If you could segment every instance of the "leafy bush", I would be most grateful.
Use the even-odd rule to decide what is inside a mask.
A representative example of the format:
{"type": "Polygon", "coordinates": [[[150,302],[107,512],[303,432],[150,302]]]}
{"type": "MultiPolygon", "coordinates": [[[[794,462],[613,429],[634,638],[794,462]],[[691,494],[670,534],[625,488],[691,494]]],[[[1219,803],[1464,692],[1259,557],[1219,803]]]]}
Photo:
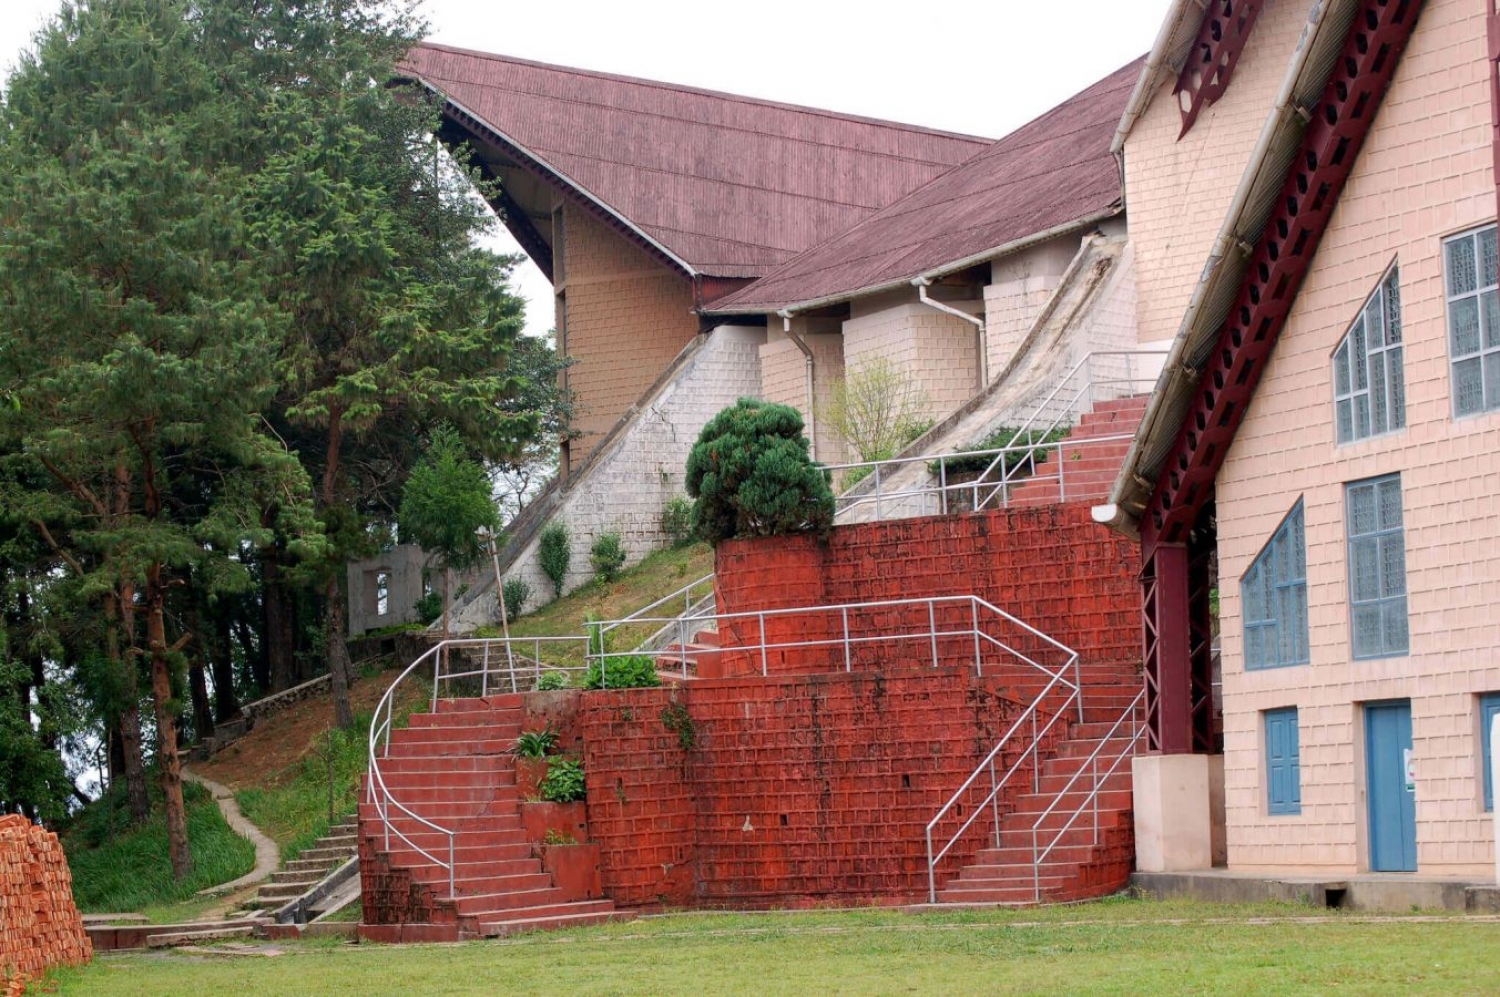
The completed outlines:
{"type": "Polygon", "coordinates": [[[572,759],[560,758],[549,763],[547,773],[539,787],[540,796],[545,802],[568,803],[584,800],[586,796],[586,787],[584,771],[581,762],[572,759]]]}
{"type": "Polygon", "coordinates": [[[654,657],[648,654],[637,654],[593,659],[587,671],[584,687],[589,690],[652,687],[659,686],[661,682],[654,657]]]}
{"type": "Polygon", "coordinates": [[[554,585],[556,597],[561,598],[569,567],[571,555],[571,537],[567,526],[561,523],[554,523],[543,529],[539,539],[539,558],[542,569],[554,585]]]}
{"type": "Polygon", "coordinates": [[[618,574],[626,559],[626,554],[620,533],[608,532],[597,537],[591,549],[590,561],[598,580],[605,583],[612,581],[618,574]]]}
{"type": "Polygon", "coordinates": [[[443,607],[442,593],[435,589],[421,597],[414,604],[413,608],[419,619],[424,626],[433,623],[441,616],[443,607]]]}
{"type": "Polygon", "coordinates": [[[502,599],[507,618],[512,620],[522,615],[526,603],[530,600],[532,593],[531,586],[522,578],[510,578],[505,581],[502,587],[502,599]]]}
{"type": "MultiPolygon", "coordinates": [[[[1072,427],[1060,426],[1049,431],[1027,430],[1014,445],[1017,449],[1005,452],[1003,462],[1004,471],[1014,471],[1025,463],[1032,466],[1047,455],[1045,451],[1039,453],[1034,449],[1019,449],[1025,447],[1038,448],[1065,438],[1069,435],[1072,427]]],[[[995,458],[994,454],[981,456],[948,458],[940,464],[936,461],[929,462],[928,469],[934,475],[940,474],[944,465],[948,475],[983,472],[995,458]]],[[[1000,449],[1009,445],[1019,431],[1016,427],[999,427],[978,443],[962,448],[959,453],[1000,449]]]]}
{"type": "Polygon", "coordinates": [[[523,732],[518,738],[512,750],[515,757],[532,758],[543,758],[556,748],[559,741],[559,733],[549,725],[540,730],[523,732]]]}
{"type": "Polygon", "coordinates": [[[536,691],[551,691],[565,689],[571,685],[567,672],[555,669],[551,669],[543,672],[537,681],[536,686],[536,691]]]}
{"type": "Polygon", "coordinates": [[[885,359],[878,358],[866,361],[834,384],[831,398],[818,412],[826,424],[862,462],[888,459],[932,426],[932,421],[924,419],[928,401],[918,382],[904,369],[885,359]]]}
{"type": "Polygon", "coordinates": [[[694,533],[713,544],[735,537],[764,536],[830,528],[834,510],[833,496],[823,472],[811,461],[801,415],[792,407],[744,397],[709,420],[689,454],[685,485],[696,501],[692,515],[694,533]]]}
{"type": "Polygon", "coordinates": [[[675,496],[664,506],[661,518],[661,531],[668,539],[672,548],[679,548],[691,543],[693,538],[692,521],[692,503],[680,496],[675,496]]]}

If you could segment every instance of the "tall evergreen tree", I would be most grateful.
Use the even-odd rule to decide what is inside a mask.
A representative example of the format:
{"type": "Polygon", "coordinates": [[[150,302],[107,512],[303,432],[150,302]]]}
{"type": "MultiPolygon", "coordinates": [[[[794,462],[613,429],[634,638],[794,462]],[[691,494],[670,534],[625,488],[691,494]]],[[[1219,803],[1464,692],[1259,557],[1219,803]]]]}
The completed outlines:
{"type": "Polygon", "coordinates": [[[172,868],[180,878],[191,870],[177,746],[178,676],[191,636],[167,618],[168,593],[191,577],[214,588],[244,583],[243,568],[227,554],[258,534],[259,511],[270,499],[297,510],[305,484],[300,467],[263,429],[260,413],[276,388],[272,358],[280,331],[264,301],[262,269],[250,249],[239,126],[248,116],[206,57],[186,0],[98,0],[64,9],[10,79],[0,120],[0,328],[0,381],[15,400],[0,416],[13,475],[43,472],[51,487],[8,496],[80,580],[109,623],[111,658],[122,675],[130,673],[134,654],[148,661],[172,868]],[[196,500],[184,508],[178,497],[185,477],[197,478],[196,500]]]}
{"type": "Polygon", "coordinates": [[[405,475],[421,455],[425,428],[446,420],[479,452],[495,460],[510,458],[540,433],[538,415],[504,403],[521,394],[527,380],[507,364],[511,346],[522,325],[521,303],[506,286],[512,262],[475,244],[494,224],[461,163],[448,159],[434,137],[437,123],[421,94],[387,85],[421,30],[407,7],[374,0],[258,0],[252,7],[266,77],[280,82],[266,92],[267,164],[247,185],[256,219],[252,233],[276,305],[289,320],[278,357],[281,388],[273,420],[285,424],[314,483],[318,514],[327,531],[327,559],[311,566],[321,593],[337,723],[349,725],[344,563],[370,549],[372,522],[390,522],[405,475]]]}

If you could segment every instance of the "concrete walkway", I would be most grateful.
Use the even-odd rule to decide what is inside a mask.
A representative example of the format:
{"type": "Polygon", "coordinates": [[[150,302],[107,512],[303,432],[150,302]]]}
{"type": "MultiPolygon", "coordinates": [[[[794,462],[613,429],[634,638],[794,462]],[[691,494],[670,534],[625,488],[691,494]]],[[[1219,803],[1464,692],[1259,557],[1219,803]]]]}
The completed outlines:
{"type": "Polygon", "coordinates": [[[230,789],[190,771],[187,767],[182,766],[182,779],[205,787],[214,798],[227,822],[234,831],[254,844],[256,852],[255,865],[251,872],[234,880],[198,891],[198,895],[213,895],[231,892],[263,881],[280,867],[280,850],[278,845],[244,817],[230,789]]]}

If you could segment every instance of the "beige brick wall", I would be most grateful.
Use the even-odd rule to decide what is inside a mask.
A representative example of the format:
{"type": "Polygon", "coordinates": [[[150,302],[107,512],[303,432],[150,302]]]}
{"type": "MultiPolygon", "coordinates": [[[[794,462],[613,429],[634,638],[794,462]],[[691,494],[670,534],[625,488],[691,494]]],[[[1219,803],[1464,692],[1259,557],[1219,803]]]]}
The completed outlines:
{"type": "Polygon", "coordinates": [[[576,467],[674,359],[685,344],[697,334],[697,319],[689,312],[694,303],[688,278],[656,262],[644,251],[570,203],[565,208],[565,240],[566,280],[557,290],[565,296],[566,351],[578,361],[566,373],[578,401],[577,429],[583,434],[571,447],[572,464],[576,467]]]}
{"type": "Polygon", "coordinates": [[[923,397],[925,417],[935,421],[944,417],[970,398],[976,390],[976,325],[916,302],[890,304],[864,313],[856,307],[855,315],[843,323],[844,359],[847,373],[853,375],[861,366],[881,359],[910,376],[923,397]]]}
{"type": "Polygon", "coordinates": [[[993,377],[1004,368],[1059,284],[1062,275],[1079,248],[1079,236],[1065,236],[992,263],[991,281],[984,291],[989,374],[993,377]]]}
{"type": "MultiPolygon", "coordinates": [[[[773,319],[771,323],[776,328],[760,351],[761,375],[761,397],[769,401],[790,405],[801,411],[805,422],[814,424],[808,436],[814,443],[814,457],[819,463],[830,464],[843,462],[846,458],[842,441],[822,422],[811,418],[807,395],[805,356],[791,339],[780,333],[780,319],[773,319]]],[[[838,334],[801,332],[802,337],[814,354],[814,399],[819,411],[828,404],[834,383],[844,376],[843,338],[838,334]]]]}
{"type": "Polygon", "coordinates": [[[1169,338],[1175,334],[1250,153],[1266,121],[1309,7],[1309,0],[1267,0],[1223,98],[1202,112],[1192,130],[1178,141],[1182,118],[1171,92],[1173,81],[1167,80],[1144,115],[1135,123],[1125,146],[1126,193],[1131,240],[1136,247],[1139,282],[1138,321],[1142,342],[1169,338]]]}
{"type": "MultiPolygon", "coordinates": [[[[1482,809],[1476,695],[1500,689],[1500,412],[1453,420],[1440,253],[1444,236],[1495,220],[1496,205],[1491,162],[1483,5],[1464,0],[1430,0],[1218,481],[1217,500],[1225,709],[1226,793],[1229,863],[1238,868],[1305,866],[1351,871],[1368,867],[1361,704],[1386,699],[1411,699],[1419,872],[1493,876],[1494,825],[1482,809]],[[1402,475],[1411,652],[1402,657],[1354,662],[1350,650],[1344,484],[1393,471],[1402,475]],[[1392,259],[1400,261],[1407,429],[1342,447],[1335,445],[1330,356],[1392,259]],[[1305,502],[1311,665],[1251,672],[1244,671],[1239,579],[1299,496],[1305,502]],[[1261,710],[1286,706],[1300,709],[1302,814],[1266,816],[1261,710]]],[[[1297,12],[1276,1],[1263,16],[1255,36],[1285,38],[1297,12]]],[[[1255,76],[1237,77],[1231,92],[1255,76]]]]}

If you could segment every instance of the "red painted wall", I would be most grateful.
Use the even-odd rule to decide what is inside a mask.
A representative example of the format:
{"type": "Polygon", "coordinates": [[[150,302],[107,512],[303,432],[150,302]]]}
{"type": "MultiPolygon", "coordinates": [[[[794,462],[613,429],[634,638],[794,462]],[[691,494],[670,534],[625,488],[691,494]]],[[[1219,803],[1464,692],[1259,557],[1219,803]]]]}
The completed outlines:
{"type": "MultiPolygon", "coordinates": [[[[601,845],[604,892],[620,904],[749,905],[832,899],[917,899],[926,891],[925,825],[996,742],[1020,709],[967,669],[930,670],[706,680],[681,688],[586,694],[580,715],[585,751],[591,837],[601,845]],[[691,718],[692,747],[686,750],[663,716],[673,702],[691,718]]],[[[972,833],[943,866],[946,871],[972,855],[985,835],[972,833]]],[[[944,841],[962,818],[957,815],[938,830],[944,841]]],[[[1030,782],[1020,777],[1016,792],[1030,782]]]]}

